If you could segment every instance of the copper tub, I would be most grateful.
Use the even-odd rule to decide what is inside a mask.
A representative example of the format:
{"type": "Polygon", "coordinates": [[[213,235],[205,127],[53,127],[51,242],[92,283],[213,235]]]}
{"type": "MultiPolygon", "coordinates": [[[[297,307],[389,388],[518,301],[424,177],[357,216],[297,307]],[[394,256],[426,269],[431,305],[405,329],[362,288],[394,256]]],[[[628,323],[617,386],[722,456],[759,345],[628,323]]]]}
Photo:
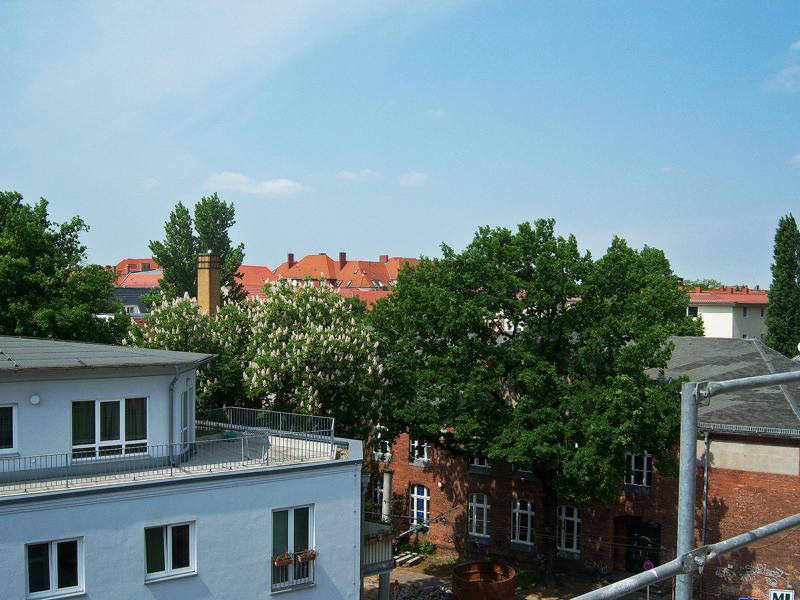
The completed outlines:
{"type": "Polygon", "coordinates": [[[462,563],[454,568],[452,576],[454,598],[458,600],[513,600],[515,596],[516,584],[516,571],[511,567],[497,562],[474,562],[462,563]]]}

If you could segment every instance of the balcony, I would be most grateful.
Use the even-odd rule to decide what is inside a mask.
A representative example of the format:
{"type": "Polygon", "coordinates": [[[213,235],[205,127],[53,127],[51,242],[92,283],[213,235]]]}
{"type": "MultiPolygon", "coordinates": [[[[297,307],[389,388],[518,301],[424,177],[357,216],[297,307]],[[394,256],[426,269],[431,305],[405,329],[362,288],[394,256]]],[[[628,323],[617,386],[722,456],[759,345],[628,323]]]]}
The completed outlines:
{"type": "Polygon", "coordinates": [[[334,439],[333,418],[234,408],[227,408],[204,413],[196,423],[197,440],[173,444],[132,446],[124,451],[119,447],[113,447],[88,456],[86,451],[34,456],[0,457],[0,496],[24,495],[33,493],[167,479],[253,469],[263,469],[314,462],[345,459],[350,455],[347,443],[334,439]]]}
{"type": "Polygon", "coordinates": [[[363,576],[367,576],[389,571],[395,567],[392,544],[393,536],[391,525],[387,524],[367,521],[364,525],[364,533],[362,549],[363,576]]]}

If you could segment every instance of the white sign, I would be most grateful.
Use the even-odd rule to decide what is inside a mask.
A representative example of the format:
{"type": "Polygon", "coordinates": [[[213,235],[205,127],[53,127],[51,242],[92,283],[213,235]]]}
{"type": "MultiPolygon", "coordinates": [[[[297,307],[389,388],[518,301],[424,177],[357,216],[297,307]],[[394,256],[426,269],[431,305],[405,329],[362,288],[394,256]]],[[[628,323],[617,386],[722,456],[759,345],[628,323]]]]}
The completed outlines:
{"type": "Polygon", "coordinates": [[[769,600],[795,600],[795,591],[790,589],[769,589],[769,600]]]}

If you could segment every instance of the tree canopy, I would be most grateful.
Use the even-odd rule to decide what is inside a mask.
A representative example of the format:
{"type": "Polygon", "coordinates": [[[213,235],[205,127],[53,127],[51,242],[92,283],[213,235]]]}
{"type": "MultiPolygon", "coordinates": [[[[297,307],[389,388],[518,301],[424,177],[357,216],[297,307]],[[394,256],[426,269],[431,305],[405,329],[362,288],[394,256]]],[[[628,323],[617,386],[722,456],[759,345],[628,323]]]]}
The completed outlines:
{"type": "Polygon", "coordinates": [[[765,340],[766,344],[788,357],[792,357],[798,354],[798,342],[800,342],[800,232],[793,216],[789,214],[781,218],[775,235],[772,270],[772,281],[765,318],[767,333],[765,340]]]}
{"type": "Polygon", "coordinates": [[[683,286],[688,289],[692,289],[698,287],[705,290],[714,289],[719,289],[723,287],[723,284],[718,280],[711,278],[703,278],[699,279],[683,279],[683,286]]]}
{"type": "Polygon", "coordinates": [[[673,445],[679,434],[677,387],[650,376],[653,369],[665,368],[671,352],[670,335],[702,333],[702,326],[686,316],[688,300],[662,251],[647,247],[637,252],[618,237],[599,261],[579,252],[576,238],[556,236],[553,220],[538,220],[532,225],[523,222],[516,230],[481,228],[470,245],[460,254],[443,244],[441,260],[423,259],[415,268],[402,271],[393,294],[379,302],[371,315],[389,381],[381,424],[394,436],[407,429],[411,435],[455,452],[529,466],[542,483],[545,494],[545,528],[554,533],[557,496],[581,503],[596,497],[610,502],[618,492],[626,469],[625,453],[651,452],[664,472],[674,467],[673,445]]]}
{"type": "Polygon", "coordinates": [[[0,192],[0,333],[117,344],[126,334],[131,321],[119,302],[112,302],[114,274],[98,265],[85,265],[86,248],[79,238],[89,228],[78,215],[63,224],[50,221],[47,200],[41,199],[34,205],[25,204],[21,195],[15,192],[0,192]],[[111,314],[108,319],[97,318],[100,313],[111,314]]]}
{"type": "Polygon", "coordinates": [[[162,267],[163,277],[159,285],[166,298],[180,298],[185,294],[196,297],[197,281],[197,255],[210,251],[221,258],[221,285],[227,288],[227,298],[236,301],[244,300],[246,294],[236,274],[244,259],[244,245],[233,246],[229,233],[230,228],[235,224],[235,206],[225,202],[215,193],[204,197],[194,206],[194,219],[187,208],[180,201],[171,213],[165,225],[164,241],[150,241],[149,247],[154,259],[162,267]]]}

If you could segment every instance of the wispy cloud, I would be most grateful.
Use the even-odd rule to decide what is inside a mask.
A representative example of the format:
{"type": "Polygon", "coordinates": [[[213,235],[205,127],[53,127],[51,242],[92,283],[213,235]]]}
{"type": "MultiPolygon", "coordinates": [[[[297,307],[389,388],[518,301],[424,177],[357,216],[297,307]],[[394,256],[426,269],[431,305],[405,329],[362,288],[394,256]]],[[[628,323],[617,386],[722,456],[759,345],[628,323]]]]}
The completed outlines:
{"type": "Polygon", "coordinates": [[[782,69],[770,79],[767,83],[768,88],[775,91],[794,93],[800,91],[800,65],[793,65],[782,69]]]}
{"type": "Polygon", "coordinates": [[[430,109],[427,111],[427,115],[433,118],[439,119],[443,118],[448,115],[447,111],[441,108],[434,109],[430,109]]]}
{"type": "Polygon", "coordinates": [[[674,169],[672,165],[665,165],[660,168],[660,172],[664,174],[666,174],[671,173],[674,169]]]}
{"type": "Polygon", "coordinates": [[[428,175],[418,171],[411,171],[398,176],[398,183],[405,187],[420,187],[425,185],[428,179],[428,175]]]}
{"type": "Polygon", "coordinates": [[[338,172],[336,176],[340,180],[356,182],[363,182],[378,178],[380,174],[370,169],[364,169],[357,171],[351,171],[343,170],[338,172]]]}
{"type": "Polygon", "coordinates": [[[790,45],[790,51],[800,51],[800,40],[797,41],[790,45]]]}
{"type": "Polygon", "coordinates": [[[798,153],[791,157],[789,161],[790,165],[791,165],[797,168],[800,168],[800,153],[798,153]]]}
{"type": "Polygon", "coordinates": [[[232,172],[221,172],[210,175],[205,184],[206,189],[217,191],[227,191],[250,195],[269,197],[290,197],[302,192],[305,188],[301,183],[290,179],[281,178],[259,181],[254,180],[244,174],[232,172]]]}

